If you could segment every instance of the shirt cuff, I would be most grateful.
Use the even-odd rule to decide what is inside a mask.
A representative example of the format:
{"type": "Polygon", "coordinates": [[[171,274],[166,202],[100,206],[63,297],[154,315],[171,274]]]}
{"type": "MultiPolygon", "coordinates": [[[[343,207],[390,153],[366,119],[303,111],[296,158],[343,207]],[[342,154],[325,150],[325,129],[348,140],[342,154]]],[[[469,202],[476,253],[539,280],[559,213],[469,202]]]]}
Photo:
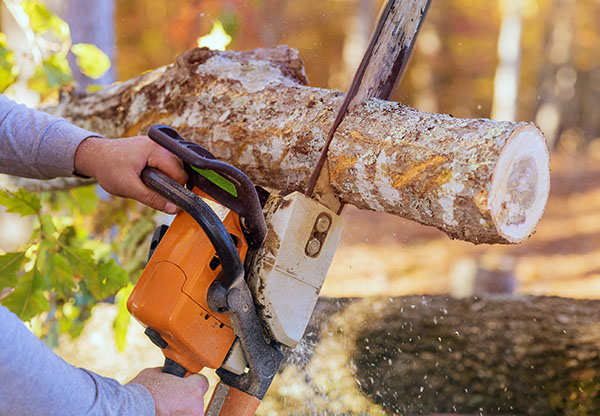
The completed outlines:
{"type": "Polygon", "coordinates": [[[87,369],[79,369],[85,373],[93,380],[95,387],[95,393],[93,402],[85,414],[87,415],[126,416],[154,416],[156,412],[155,403],[151,393],[143,386],[136,383],[120,384],[117,380],[101,376],[87,369]]]}
{"type": "Polygon", "coordinates": [[[37,154],[37,163],[41,172],[45,177],[49,178],[71,176],[74,174],[74,159],[76,150],[82,141],[90,137],[102,137],[102,136],[84,129],[75,126],[63,119],[55,119],[43,132],[37,154]]]}
{"type": "Polygon", "coordinates": [[[124,388],[129,390],[134,393],[134,395],[139,397],[141,399],[137,402],[140,415],[145,415],[154,416],[156,412],[154,399],[150,392],[147,389],[147,388],[139,384],[133,383],[128,383],[123,386],[124,388]]]}

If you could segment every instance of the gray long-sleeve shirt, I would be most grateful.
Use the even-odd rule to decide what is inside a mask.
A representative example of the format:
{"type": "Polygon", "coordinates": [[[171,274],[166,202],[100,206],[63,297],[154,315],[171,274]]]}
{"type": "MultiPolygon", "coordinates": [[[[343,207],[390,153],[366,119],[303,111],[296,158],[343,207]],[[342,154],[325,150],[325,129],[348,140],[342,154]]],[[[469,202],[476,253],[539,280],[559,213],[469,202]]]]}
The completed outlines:
{"type": "MultiPolygon", "coordinates": [[[[154,400],[145,387],[137,384],[122,385],[115,380],[103,377],[84,369],[77,368],[65,362],[50,350],[25,327],[18,317],[4,307],[0,305],[0,415],[155,415],[154,400]]],[[[62,119],[56,119],[47,114],[19,105],[0,94],[0,172],[15,175],[43,179],[72,175],[74,170],[74,154],[81,141],[95,134],[74,126],[62,119]]]]}

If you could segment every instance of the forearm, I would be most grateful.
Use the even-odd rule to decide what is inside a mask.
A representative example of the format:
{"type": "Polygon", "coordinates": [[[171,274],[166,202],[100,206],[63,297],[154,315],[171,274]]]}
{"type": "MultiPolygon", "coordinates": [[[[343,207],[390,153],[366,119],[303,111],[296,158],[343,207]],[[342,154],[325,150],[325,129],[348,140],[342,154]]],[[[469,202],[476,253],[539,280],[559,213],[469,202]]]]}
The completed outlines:
{"type": "Polygon", "coordinates": [[[96,134],[75,126],[62,119],[56,119],[48,114],[15,103],[0,94],[0,173],[6,173],[11,175],[43,179],[72,175],[74,171],[74,156],[77,148],[84,139],[96,134]]]}
{"type": "Polygon", "coordinates": [[[155,415],[154,401],[147,389],[137,384],[121,385],[116,381],[70,365],[64,361],[50,350],[29,331],[25,327],[19,319],[5,308],[0,306],[0,415],[19,414],[35,416],[40,415],[155,415]]]}

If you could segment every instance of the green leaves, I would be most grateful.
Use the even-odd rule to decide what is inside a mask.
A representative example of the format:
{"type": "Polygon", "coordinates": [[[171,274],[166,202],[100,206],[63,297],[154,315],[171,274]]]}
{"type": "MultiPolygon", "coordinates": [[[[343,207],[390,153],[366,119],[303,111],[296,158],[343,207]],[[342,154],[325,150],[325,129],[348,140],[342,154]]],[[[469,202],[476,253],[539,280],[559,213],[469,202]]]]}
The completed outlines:
{"type": "Polygon", "coordinates": [[[72,204],[73,204],[73,209],[78,209],[84,214],[88,215],[93,213],[97,206],[99,199],[96,193],[95,185],[90,185],[92,186],[87,186],[76,188],[70,191],[67,195],[70,195],[72,204]]]}
{"type": "Polygon", "coordinates": [[[55,345],[60,331],[67,332],[74,336],[79,334],[94,305],[99,301],[112,296],[129,283],[129,275],[112,257],[113,250],[111,245],[99,239],[91,239],[85,226],[83,214],[96,214],[98,199],[92,186],[59,193],[38,195],[22,190],[14,192],[0,191],[0,204],[5,206],[9,212],[35,216],[34,227],[30,241],[22,250],[11,253],[0,254],[0,288],[14,288],[1,302],[25,321],[33,320],[35,331],[48,345],[55,345]]]}
{"type": "Polygon", "coordinates": [[[80,68],[81,72],[90,78],[97,79],[101,77],[104,73],[110,69],[111,65],[110,60],[106,54],[96,46],[92,44],[83,43],[79,43],[72,46],[71,51],[77,58],[77,63],[80,68]]]}
{"type": "Polygon", "coordinates": [[[58,327],[60,333],[67,333],[74,338],[80,335],[84,328],[85,321],[91,316],[91,312],[92,306],[88,306],[92,303],[88,300],[81,303],[81,297],[78,298],[79,302],[76,300],[63,304],[62,308],[58,317],[58,327]]]}
{"type": "Polygon", "coordinates": [[[47,265],[46,276],[50,285],[54,290],[58,297],[63,300],[68,300],[75,288],[74,276],[72,267],[68,263],[63,255],[57,253],[49,257],[49,262],[47,265]]]}
{"type": "Polygon", "coordinates": [[[28,87],[33,90],[38,92],[42,95],[47,95],[56,90],[63,85],[72,80],[72,74],[65,57],[55,54],[46,59],[42,63],[42,65],[37,67],[33,76],[28,82],[28,87]]]}
{"type": "Polygon", "coordinates": [[[35,214],[39,212],[41,208],[40,199],[34,194],[30,193],[23,189],[20,189],[15,192],[11,192],[0,190],[0,205],[7,207],[7,212],[18,213],[22,216],[25,216],[35,214]]]}
{"type": "Polygon", "coordinates": [[[46,286],[43,277],[36,268],[24,274],[19,278],[14,291],[2,301],[3,305],[12,311],[25,321],[29,321],[35,316],[50,309],[50,304],[44,293],[46,286]]]}
{"type": "Polygon", "coordinates": [[[123,352],[126,344],[126,338],[129,326],[131,316],[127,308],[127,300],[132,291],[134,286],[130,283],[129,285],[121,289],[116,295],[115,302],[118,307],[118,312],[113,324],[113,328],[115,332],[115,337],[118,350],[123,352]]]}
{"type": "MultiPolygon", "coordinates": [[[[15,289],[11,294],[2,300],[3,304],[18,315],[22,320],[29,320],[34,316],[49,310],[49,303],[44,294],[46,287],[43,277],[35,265],[37,257],[30,259],[28,254],[37,252],[30,249],[34,246],[30,244],[27,249],[19,252],[9,253],[0,256],[0,288],[8,287],[15,289]],[[28,260],[33,260],[34,267],[24,271],[22,266],[28,260]]],[[[22,216],[35,214],[40,216],[41,205],[39,199],[36,195],[21,189],[15,192],[0,191],[0,203],[6,207],[8,212],[18,213],[22,216]]]]}
{"type": "Polygon", "coordinates": [[[44,60],[42,66],[47,82],[50,87],[57,88],[69,82],[72,78],[70,69],[66,58],[55,54],[44,60]]]}
{"type": "Polygon", "coordinates": [[[98,265],[98,273],[90,278],[88,285],[92,294],[96,299],[101,300],[116,293],[119,289],[128,283],[128,274],[120,267],[116,263],[113,258],[107,262],[103,262],[98,265]]]}
{"type": "Polygon", "coordinates": [[[83,248],[61,245],[61,252],[65,254],[65,259],[75,275],[81,280],[80,284],[86,285],[85,286],[96,300],[102,300],[114,294],[129,281],[127,272],[117,265],[114,259],[99,261],[95,261],[93,255],[93,251],[83,248]]]}
{"type": "Polygon", "coordinates": [[[4,255],[0,256],[0,290],[6,287],[15,287],[17,280],[17,276],[20,269],[22,263],[25,258],[25,252],[15,252],[13,253],[8,253],[4,255]]]}
{"type": "Polygon", "coordinates": [[[61,250],[64,255],[67,262],[72,267],[75,274],[78,278],[86,279],[84,277],[94,274],[95,264],[93,257],[93,252],[90,250],[67,245],[61,243],[61,250]]]}
{"type": "MultiPolygon", "coordinates": [[[[0,289],[13,288],[12,292],[1,301],[25,321],[31,320],[35,333],[49,345],[56,345],[59,332],[79,335],[95,304],[115,294],[123,287],[131,288],[129,275],[138,276],[147,252],[145,237],[154,229],[154,223],[138,211],[132,215],[127,210],[133,203],[124,200],[105,202],[105,209],[97,209],[99,200],[93,185],[64,192],[34,194],[21,189],[15,192],[0,191],[0,204],[6,207],[8,212],[35,217],[34,226],[29,243],[13,253],[0,252],[0,289]],[[128,266],[127,271],[120,267],[114,253],[120,250],[120,259],[128,266]],[[126,238],[128,229],[135,231],[130,238],[126,238]],[[131,248],[124,244],[131,241],[131,248]]],[[[47,8],[43,1],[26,0],[17,2],[7,11],[24,23],[21,27],[34,50],[21,58],[30,60],[30,66],[35,68],[34,74],[26,81],[29,88],[38,92],[43,101],[57,97],[59,88],[72,81],[72,74],[67,61],[67,55],[70,50],[75,56],[83,74],[91,78],[99,78],[112,66],[106,54],[92,44],[71,44],[69,26],[47,8]]],[[[12,51],[7,47],[6,36],[0,32],[0,94],[17,80],[18,72],[12,51]]],[[[120,311],[115,326],[119,345],[124,346],[127,329],[126,292],[121,292],[125,298],[119,298],[120,311]]]]}
{"type": "Polygon", "coordinates": [[[5,90],[17,80],[18,71],[14,63],[14,55],[12,51],[7,48],[6,39],[6,35],[0,31],[0,93],[4,92],[5,90]]]}
{"type": "MultiPolygon", "coordinates": [[[[36,65],[34,73],[27,81],[28,88],[39,93],[43,101],[57,96],[59,88],[73,80],[72,73],[67,61],[67,55],[70,50],[76,57],[77,62],[83,74],[94,79],[100,78],[111,66],[110,60],[106,54],[93,44],[79,43],[71,46],[70,30],[67,23],[51,12],[43,1],[27,0],[18,3],[28,18],[28,26],[22,25],[28,39],[33,39],[33,43],[36,47],[36,53],[31,56],[41,57],[41,65],[39,58],[31,61],[36,65]]],[[[0,93],[16,81],[17,73],[13,58],[13,54],[6,46],[6,37],[0,33],[0,93]]],[[[24,21],[22,14],[9,8],[17,20],[24,21]]]]}

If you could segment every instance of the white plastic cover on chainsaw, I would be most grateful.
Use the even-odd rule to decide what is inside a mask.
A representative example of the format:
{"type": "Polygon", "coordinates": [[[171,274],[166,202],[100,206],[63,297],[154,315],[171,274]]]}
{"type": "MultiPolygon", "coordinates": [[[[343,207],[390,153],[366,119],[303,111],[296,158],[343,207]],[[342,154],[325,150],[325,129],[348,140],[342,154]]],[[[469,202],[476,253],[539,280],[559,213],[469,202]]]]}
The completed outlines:
{"type": "Polygon", "coordinates": [[[300,340],[311,316],[328,270],[342,234],[343,223],[341,217],[316,201],[297,191],[284,197],[271,195],[264,208],[268,229],[268,233],[262,246],[253,258],[248,277],[249,286],[253,293],[260,313],[268,331],[276,341],[293,348],[300,340]],[[309,256],[306,250],[308,242],[315,236],[316,222],[320,215],[327,217],[331,222],[327,232],[320,234],[320,250],[317,255],[309,256]]]}

